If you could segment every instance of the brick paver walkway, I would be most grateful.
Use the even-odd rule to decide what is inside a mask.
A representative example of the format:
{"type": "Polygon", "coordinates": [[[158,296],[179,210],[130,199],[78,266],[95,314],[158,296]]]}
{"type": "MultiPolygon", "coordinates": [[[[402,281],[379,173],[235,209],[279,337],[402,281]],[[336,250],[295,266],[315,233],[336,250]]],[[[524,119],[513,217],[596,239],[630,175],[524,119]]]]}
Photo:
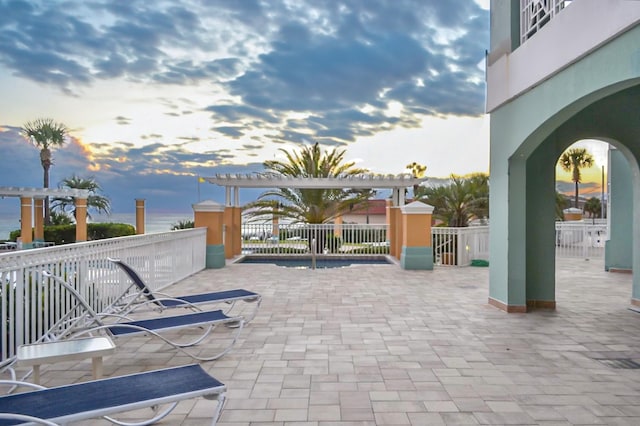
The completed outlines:
{"type": "MultiPolygon", "coordinates": [[[[166,290],[174,295],[242,287],[261,293],[264,299],[257,317],[247,326],[233,351],[220,360],[204,363],[204,368],[228,386],[228,399],[219,421],[220,426],[258,426],[460,425],[464,424],[529,425],[640,424],[640,370],[614,368],[600,359],[630,359],[640,362],[640,314],[628,310],[631,291],[631,274],[604,273],[601,261],[561,260],[557,266],[557,310],[509,315],[487,304],[489,268],[437,268],[433,271],[405,271],[396,266],[379,265],[317,270],[287,269],[270,265],[232,264],[223,269],[203,271],[166,290]]],[[[105,359],[105,375],[115,375],[189,363],[190,359],[153,340],[134,338],[117,340],[118,353],[105,359]]],[[[43,366],[42,383],[47,386],[90,378],[90,361],[43,366]]],[[[202,399],[182,402],[164,424],[205,425],[213,403],[202,399]]],[[[197,348],[204,351],[222,341],[229,330],[220,330],[213,339],[197,348]]]]}

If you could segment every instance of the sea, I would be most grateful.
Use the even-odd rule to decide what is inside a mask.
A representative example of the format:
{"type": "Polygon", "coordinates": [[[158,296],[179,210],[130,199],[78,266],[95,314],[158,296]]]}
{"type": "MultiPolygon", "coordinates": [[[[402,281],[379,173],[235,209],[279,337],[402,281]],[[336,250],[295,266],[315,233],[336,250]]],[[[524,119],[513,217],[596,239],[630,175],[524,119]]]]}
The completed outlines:
{"type": "MultiPolygon", "coordinates": [[[[170,231],[173,225],[181,221],[189,220],[193,220],[193,212],[189,213],[171,213],[145,212],[145,233],[153,233],[170,231]]],[[[9,233],[20,228],[20,215],[18,211],[15,213],[0,213],[0,240],[5,240],[9,238],[9,233]]],[[[135,213],[113,213],[109,215],[93,215],[89,222],[97,223],[104,222],[132,224],[135,228],[136,221],[135,218],[135,213]]]]}

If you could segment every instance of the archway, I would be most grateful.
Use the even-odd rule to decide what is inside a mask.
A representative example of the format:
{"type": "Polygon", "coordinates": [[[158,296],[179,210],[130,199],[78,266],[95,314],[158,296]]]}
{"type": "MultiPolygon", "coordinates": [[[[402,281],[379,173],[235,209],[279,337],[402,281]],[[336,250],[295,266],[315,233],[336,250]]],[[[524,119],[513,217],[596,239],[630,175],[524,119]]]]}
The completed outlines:
{"type": "MultiPolygon", "coordinates": [[[[554,222],[555,182],[555,167],[558,158],[566,148],[578,140],[585,139],[599,139],[608,141],[615,145],[627,161],[631,170],[633,199],[631,206],[633,212],[638,212],[640,203],[640,121],[628,118],[631,111],[640,111],[640,85],[622,88],[583,107],[584,99],[574,103],[550,118],[526,140],[509,160],[509,196],[521,197],[521,210],[510,211],[510,227],[523,238],[524,243],[519,250],[509,252],[509,268],[512,276],[521,276],[525,285],[523,289],[527,307],[555,308],[555,253],[553,249],[555,242],[554,222]],[[522,272],[515,270],[524,264],[522,272]],[[565,119],[569,112],[574,113],[565,119]],[[555,124],[563,119],[562,124],[555,124]]],[[[640,223],[633,221],[632,251],[636,253],[640,252],[640,223]]],[[[633,299],[638,299],[640,284],[640,276],[635,275],[633,289],[633,299]]],[[[633,258],[633,268],[640,268],[640,261],[633,258]]]]}

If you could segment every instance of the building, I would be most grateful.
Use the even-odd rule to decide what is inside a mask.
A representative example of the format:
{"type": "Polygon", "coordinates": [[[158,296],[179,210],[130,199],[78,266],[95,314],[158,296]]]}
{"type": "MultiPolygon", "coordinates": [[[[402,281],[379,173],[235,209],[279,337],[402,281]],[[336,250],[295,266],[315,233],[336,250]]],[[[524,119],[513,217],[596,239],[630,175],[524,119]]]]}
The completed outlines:
{"type": "MultiPolygon", "coordinates": [[[[489,303],[509,312],[525,312],[529,307],[555,308],[554,192],[555,166],[560,155],[568,147],[581,139],[599,139],[610,143],[615,149],[610,152],[610,177],[609,200],[610,240],[606,242],[606,269],[640,269],[640,256],[632,256],[633,252],[640,253],[640,220],[636,220],[640,211],[640,119],[640,1],[614,0],[491,0],[491,46],[486,58],[487,74],[487,93],[486,108],[491,117],[490,192],[491,242],[489,303]]],[[[640,274],[634,274],[631,302],[640,305],[640,274]]]]}

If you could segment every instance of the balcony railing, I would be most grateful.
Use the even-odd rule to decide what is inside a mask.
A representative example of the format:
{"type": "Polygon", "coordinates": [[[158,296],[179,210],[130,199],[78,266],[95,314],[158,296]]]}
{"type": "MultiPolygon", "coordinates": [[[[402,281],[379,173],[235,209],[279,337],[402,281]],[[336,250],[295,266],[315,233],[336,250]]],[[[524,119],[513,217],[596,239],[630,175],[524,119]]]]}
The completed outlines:
{"type": "Polygon", "coordinates": [[[530,38],[567,6],[571,3],[571,0],[520,0],[521,22],[520,21],[521,35],[521,44],[530,38]]]}

